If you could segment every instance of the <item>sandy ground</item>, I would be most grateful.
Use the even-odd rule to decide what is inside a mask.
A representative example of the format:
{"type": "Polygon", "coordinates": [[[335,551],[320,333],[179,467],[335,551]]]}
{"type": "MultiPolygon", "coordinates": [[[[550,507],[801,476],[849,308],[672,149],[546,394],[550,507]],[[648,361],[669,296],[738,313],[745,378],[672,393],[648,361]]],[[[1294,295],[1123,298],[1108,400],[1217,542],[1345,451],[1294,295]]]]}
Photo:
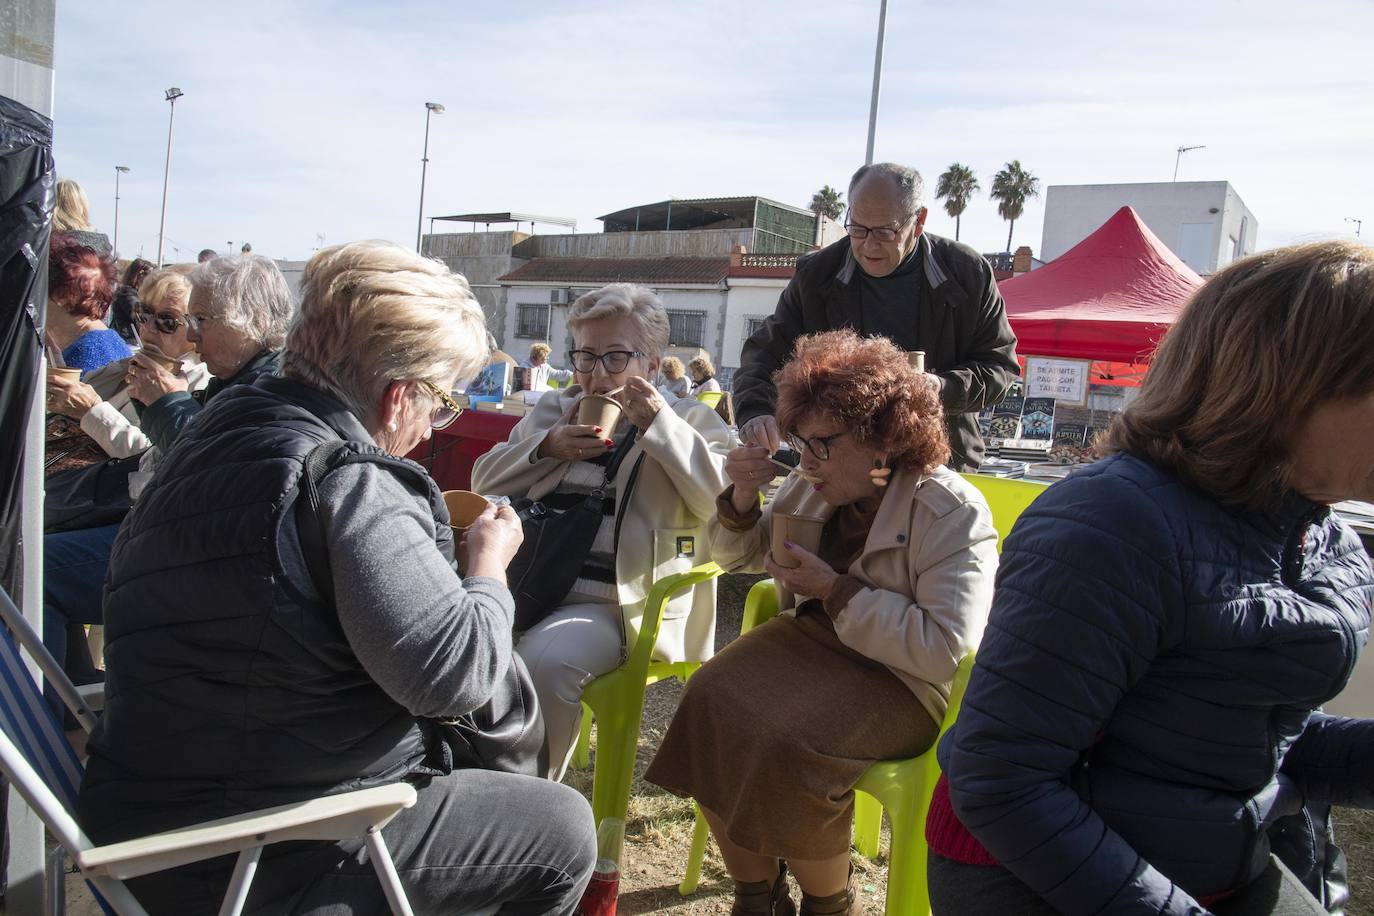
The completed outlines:
{"type": "MultiPolygon", "coordinates": [[[[635,781],[626,827],[625,858],[618,909],[623,915],[657,913],[697,916],[729,913],[732,885],[724,871],[713,843],[709,844],[699,889],[690,899],[679,896],[676,888],[683,875],[692,831],[692,805],[642,781],[642,771],[652,757],[676,707],[682,687],[674,681],[648,688],[635,781]]],[[[1352,916],[1374,916],[1374,813],[1343,808],[1337,815],[1337,834],[1349,857],[1353,900],[1346,912],[1352,916]]],[[[718,649],[738,635],[745,593],[757,577],[727,576],[720,579],[717,642],[718,649]]],[[[865,914],[881,914],[886,886],[887,825],[885,821],[880,857],[871,861],[855,854],[853,860],[862,877],[865,914]]],[[[77,875],[68,879],[68,912],[74,916],[99,916],[99,911],[77,875]]],[[[567,781],[590,797],[591,770],[571,773],[567,781]]],[[[794,897],[799,899],[799,891],[793,886],[794,897]]]]}

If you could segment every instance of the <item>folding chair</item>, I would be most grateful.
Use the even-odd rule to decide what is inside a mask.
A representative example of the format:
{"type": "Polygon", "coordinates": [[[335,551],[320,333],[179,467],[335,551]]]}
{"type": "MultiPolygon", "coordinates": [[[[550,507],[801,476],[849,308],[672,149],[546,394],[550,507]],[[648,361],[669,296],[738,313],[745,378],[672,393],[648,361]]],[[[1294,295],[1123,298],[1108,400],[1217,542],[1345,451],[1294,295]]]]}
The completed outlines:
{"type": "Polygon", "coordinates": [[[0,632],[0,770],[42,820],[61,848],[48,862],[48,914],[63,912],[64,850],[95,889],[102,907],[118,916],[148,916],[123,882],[129,879],[232,853],[239,854],[220,911],[221,916],[237,916],[242,910],[264,845],[288,841],[363,838],[393,913],[414,916],[380,831],[400,811],[416,803],[414,788],[398,783],[271,808],[97,847],[85,834],[73,816],[83,768],[41,695],[19,653],[16,640],[29,652],[82,726],[89,732],[96,717],[4,590],[0,588],[0,617],[9,630],[0,632]]]}

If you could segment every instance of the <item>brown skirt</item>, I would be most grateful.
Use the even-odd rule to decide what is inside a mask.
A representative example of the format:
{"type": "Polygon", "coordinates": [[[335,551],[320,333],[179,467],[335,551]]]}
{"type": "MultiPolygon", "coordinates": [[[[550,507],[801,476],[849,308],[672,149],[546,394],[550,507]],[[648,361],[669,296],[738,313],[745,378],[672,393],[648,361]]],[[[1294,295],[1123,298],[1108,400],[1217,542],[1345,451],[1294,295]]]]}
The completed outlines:
{"type": "Polygon", "coordinates": [[[729,841],[759,855],[808,860],[829,858],[847,851],[850,845],[854,784],[874,760],[914,757],[932,746],[939,726],[906,686],[881,664],[842,644],[829,617],[809,602],[796,618],[780,616],[734,641],[692,675],[670,727],[644,778],[678,796],[691,797],[722,820],[729,841]]]}

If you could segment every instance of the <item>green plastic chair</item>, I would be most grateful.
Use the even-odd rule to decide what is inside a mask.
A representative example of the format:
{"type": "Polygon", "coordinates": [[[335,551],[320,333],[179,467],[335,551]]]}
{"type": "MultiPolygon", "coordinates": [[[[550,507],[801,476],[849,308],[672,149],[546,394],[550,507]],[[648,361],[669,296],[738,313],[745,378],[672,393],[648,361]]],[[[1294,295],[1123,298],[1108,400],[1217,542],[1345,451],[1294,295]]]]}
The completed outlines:
{"type": "Polygon", "coordinates": [[[982,492],[992,512],[994,524],[999,536],[997,548],[1000,553],[1004,541],[1022,512],[1048,487],[1046,483],[966,473],[960,475],[982,492]]]}
{"type": "MultiPolygon", "coordinates": [[[[929,913],[926,878],[925,820],[930,801],[940,771],[935,752],[939,737],[927,752],[911,759],[880,761],[871,765],[855,786],[854,847],[869,858],[877,856],[882,809],[887,809],[892,825],[887,898],[884,912],[889,916],[929,913]]],[[[747,597],[741,630],[742,634],[774,617],[778,611],[777,591],[773,580],[763,580],[752,587],[747,597]]],[[[686,873],[678,891],[683,897],[694,893],[698,886],[709,830],[698,806],[686,873]]],[[[942,736],[955,722],[975,657],[971,654],[962,659],[953,680],[950,699],[938,736],[942,736]]]]}
{"type": "Polygon", "coordinates": [[[724,392],[720,391],[704,392],[698,394],[695,398],[699,401],[714,409],[716,408],[723,397],[724,392]]]}
{"type": "MultiPolygon", "coordinates": [[[[655,582],[646,596],[644,616],[638,638],[626,662],[616,669],[591,681],[584,689],[582,700],[590,715],[584,714],[578,749],[573,756],[575,764],[589,737],[591,718],[595,718],[598,732],[597,757],[593,780],[592,808],[596,824],[608,817],[624,820],[628,807],[646,686],[675,676],[684,683],[700,662],[655,662],[652,657],[660,629],[663,609],[673,595],[722,575],[723,570],[716,563],[706,563],[682,573],[673,574],[655,582]]],[[[612,851],[602,850],[602,856],[612,851]]]]}

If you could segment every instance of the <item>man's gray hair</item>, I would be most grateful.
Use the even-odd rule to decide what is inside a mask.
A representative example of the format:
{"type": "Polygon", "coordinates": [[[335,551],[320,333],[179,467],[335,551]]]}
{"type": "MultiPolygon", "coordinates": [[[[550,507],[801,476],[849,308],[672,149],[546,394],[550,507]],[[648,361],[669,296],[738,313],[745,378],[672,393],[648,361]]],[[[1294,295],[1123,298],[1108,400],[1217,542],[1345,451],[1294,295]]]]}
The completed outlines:
{"type": "Polygon", "coordinates": [[[289,287],[281,271],[271,259],[256,254],[234,257],[218,257],[194,267],[188,278],[194,289],[203,290],[216,317],[255,340],[266,350],[279,350],[284,346],[287,330],[294,311],[289,287]]]}
{"type": "Polygon", "coordinates": [[[854,174],[848,187],[848,196],[852,205],[855,189],[864,178],[884,178],[891,182],[898,192],[900,205],[904,214],[909,217],[915,214],[924,207],[924,182],[919,172],[914,168],[890,162],[863,165],[854,174]]]}

